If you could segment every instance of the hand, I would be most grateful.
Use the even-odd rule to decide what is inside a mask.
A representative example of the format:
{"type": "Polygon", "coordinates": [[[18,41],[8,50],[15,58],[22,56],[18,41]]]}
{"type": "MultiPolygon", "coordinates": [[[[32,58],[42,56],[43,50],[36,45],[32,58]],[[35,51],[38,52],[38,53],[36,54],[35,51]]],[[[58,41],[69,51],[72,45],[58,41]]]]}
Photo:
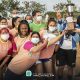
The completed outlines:
{"type": "Polygon", "coordinates": [[[68,30],[64,30],[62,33],[63,36],[65,34],[68,33],[68,30]]]}
{"type": "Polygon", "coordinates": [[[48,39],[43,39],[43,43],[47,45],[48,43],[48,39]]]}

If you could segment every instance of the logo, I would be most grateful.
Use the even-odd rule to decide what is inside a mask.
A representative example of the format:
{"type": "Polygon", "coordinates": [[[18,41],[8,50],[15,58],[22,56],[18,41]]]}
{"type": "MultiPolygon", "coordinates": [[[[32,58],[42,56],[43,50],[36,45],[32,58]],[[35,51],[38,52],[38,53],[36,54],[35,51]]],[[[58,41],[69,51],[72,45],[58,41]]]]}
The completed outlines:
{"type": "Polygon", "coordinates": [[[26,71],[26,76],[29,77],[31,77],[32,76],[32,72],[29,70],[26,71]]]}

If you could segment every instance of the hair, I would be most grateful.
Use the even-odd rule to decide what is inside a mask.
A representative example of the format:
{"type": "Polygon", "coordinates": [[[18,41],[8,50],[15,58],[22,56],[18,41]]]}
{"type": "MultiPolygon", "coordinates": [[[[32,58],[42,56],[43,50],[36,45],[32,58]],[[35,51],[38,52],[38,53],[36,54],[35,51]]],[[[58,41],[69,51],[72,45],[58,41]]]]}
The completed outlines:
{"type": "Polygon", "coordinates": [[[80,14],[77,19],[77,24],[80,24],[80,14]]]}
{"type": "Polygon", "coordinates": [[[9,34],[9,30],[7,28],[3,28],[1,29],[0,30],[0,35],[2,31],[2,30],[6,30],[9,34]]]}
{"type": "MultiPolygon", "coordinates": [[[[9,34],[9,36],[10,36],[8,40],[12,42],[13,44],[13,39],[14,39],[12,35],[13,34],[10,34],[9,30],[7,28],[3,28],[1,29],[0,30],[0,35],[2,31],[2,30],[6,30],[9,34]]],[[[14,45],[15,45],[15,44],[14,43],[14,45]]]]}
{"type": "Polygon", "coordinates": [[[17,19],[21,17],[15,17],[13,18],[12,19],[12,26],[14,29],[15,25],[14,23],[18,20],[17,19]]]}
{"type": "Polygon", "coordinates": [[[26,20],[22,20],[19,25],[18,28],[18,32],[20,36],[21,34],[20,26],[23,24],[25,24],[28,28],[28,33],[25,34],[28,35],[30,34],[30,27],[27,21],[26,20]]]}
{"type": "Polygon", "coordinates": [[[50,18],[48,21],[47,25],[47,29],[48,31],[48,26],[50,22],[55,22],[56,24],[56,20],[54,18],[50,18]]]}
{"type": "Polygon", "coordinates": [[[39,33],[39,32],[34,31],[33,33],[32,31],[31,37],[35,34],[36,34],[40,37],[39,38],[41,42],[41,37],[39,33]]]}
{"type": "Polygon", "coordinates": [[[33,18],[36,14],[37,13],[41,11],[36,10],[35,9],[32,13],[33,18]]]}
{"type": "Polygon", "coordinates": [[[30,15],[26,15],[25,18],[25,20],[27,16],[30,16],[32,19],[32,16],[30,15]]]}
{"type": "Polygon", "coordinates": [[[1,17],[0,19],[0,23],[2,20],[6,20],[7,22],[7,19],[3,17],[1,17]]]}

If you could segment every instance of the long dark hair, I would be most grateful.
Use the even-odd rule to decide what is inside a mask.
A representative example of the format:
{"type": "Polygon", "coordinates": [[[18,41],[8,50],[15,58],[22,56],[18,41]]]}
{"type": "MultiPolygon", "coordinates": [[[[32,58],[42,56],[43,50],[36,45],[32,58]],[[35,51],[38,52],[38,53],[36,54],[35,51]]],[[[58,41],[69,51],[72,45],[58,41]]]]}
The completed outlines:
{"type": "Polygon", "coordinates": [[[15,25],[14,23],[18,20],[17,19],[21,17],[15,17],[13,18],[12,19],[12,26],[14,29],[15,25]]]}
{"type": "Polygon", "coordinates": [[[21,26],[23,24],[25,24],[28,28],[28,33],[26,33],[26,37],[27,36],[30,34],[30,27],[27,21],[26,20],[22,20],[19,25],[18,28],[18,34],[21,35],[20,25],[21,26]]]}

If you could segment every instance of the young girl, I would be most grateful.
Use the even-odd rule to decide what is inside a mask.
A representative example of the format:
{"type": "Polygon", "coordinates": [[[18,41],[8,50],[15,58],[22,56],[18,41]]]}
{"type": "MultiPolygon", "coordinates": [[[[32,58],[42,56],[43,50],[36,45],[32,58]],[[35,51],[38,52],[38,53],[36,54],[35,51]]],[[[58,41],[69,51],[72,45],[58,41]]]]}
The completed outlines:
{"type": "MultiPolygon", "coordinates": [[[[0,76],[2,77],[4,76],[2,76],[4,67],[8,64],[5,64],[8,62],[13,52],[16,52],[14,51],[13,50],[13,44],[9,39],[10,36],[9,33],[8,29],[4,28],[3,27],[0,31],[0,69],[1,75],[0,76]]],[[[15,45],[15,47],[16,47],[16,46],[15,45]]],[[[1,78],[0,77],[0,79],[1,79],[1,78]]]]}
{"type": "Polygon", "coordinates": [[[30,33],[30,30],[28,22],[26,20],[22,20],[19,25],[18,28],[18,36],[14,38],[16,39],[14,39],[17,46],[17,53],[24,42],[25,42],[27,38],[30,33]]]}
{"type": "Polygon", "coordinates": [[[48,46],[44,49],[41,51],[40,59],[38,65],[37,63],[36,68],[38,73],[42,73],[43,71],[43,65],[41,63],[45,64],[44,65],[45,72],[44,70],[45,73],[50,73],[53,75],[55,74],[52,74],[53,73],[52,60],[52,56],[54,52],[55,47],[55,43],[63,36],[63,32],[61,35],[57,36],[57,32],[56,21],[52,18],[50,19],[49,20],[47,26],[47,30],[42,30],[40,33],[42,38],[44,39],[48,38],[48,46]],[[39,63],[40,63],[40,64],[39,65],[39,63]]]}
{"type": "Polygon", "coordinates": [[[6,18],[2,17],[0,20],[0,29],[5,28],[10,29],[8,27],[8,23],[6,18]]]}
{"type": "Polygon", "coordinates": [[[18,54],[14,57],[8,66],[8,68],[5,75],[5,80],[23,80],[21,77],[23,73],[31,67],[39,58],[41,50],[47,45],[47,40],[44,40],[42,43],[40,36],[38,32],[33,32],[31,36],[30,40],[27,40],[20,49],[18,54]]]}
{"type": "MultiPolygon", "coordinates": [[[[78,41],[79,43],[79,36],[76,32],[78,32],[78,28],[77,30],[75,29],[71,31],[67,31],[69,32],[66,34],[61,38],[59,46],[60,46],[60,47],[56,55],[56,64],[58,67],[58,80],[63,80],[64,78],[64,69],[66,65],[68,70],[67,75],[67,80],[73,80],[73,71],[75,67],[76,63],[76,55],[77,51],[76,53],[77,46],[76,45],[78,41]],[[73,32],[74,30],[75,32],[73,32]]],[[[63,30],[67,28],[68,27],[66,22],[66,26],[62,27],[65,28],[63,30]]]]}
{"type": "Polygon", "coordinates": [[[16,37],[18,33],[18,27],[21,20],[21,18],[20,17],[16,17],[12,19],[12,23],[13,29],[12,28],[9,32],[14,36],[12,37],[16,37]]]}

